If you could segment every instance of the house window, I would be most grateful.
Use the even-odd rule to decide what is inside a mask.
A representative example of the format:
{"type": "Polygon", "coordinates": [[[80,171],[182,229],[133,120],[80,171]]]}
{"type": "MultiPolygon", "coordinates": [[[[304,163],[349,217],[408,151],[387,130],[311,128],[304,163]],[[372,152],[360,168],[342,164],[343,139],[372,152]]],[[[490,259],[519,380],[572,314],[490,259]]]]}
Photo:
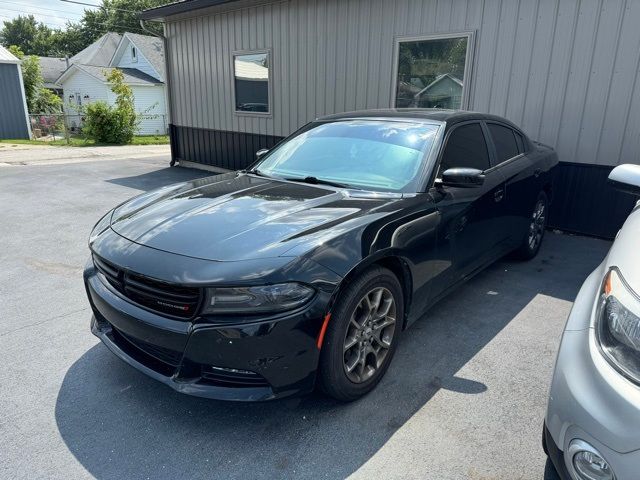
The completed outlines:
{"type": "Polygon", "coordinates": [[[236,113],[250,113],[267,114],[270,112],[269,99],[269,75],[270,65],[268,52],[255,52],[257,53],[235,54],[233,58],[234,76],[235,106],[236,113]]]}
{"type": "Polygon", "coordinates": [[[137,62],[137,52],[135,47],[133,46],[131,46],[131,54],[132,62],[137,62]]]}
{"type": "Polygon", "coordinates": [[[465,95],[465,86],[468,81],[471,59],[472,33],[399,39],[396,45],[396,71],[392,104],[397,108],[406,107],[459,109],[466,106],[465,95]]]}

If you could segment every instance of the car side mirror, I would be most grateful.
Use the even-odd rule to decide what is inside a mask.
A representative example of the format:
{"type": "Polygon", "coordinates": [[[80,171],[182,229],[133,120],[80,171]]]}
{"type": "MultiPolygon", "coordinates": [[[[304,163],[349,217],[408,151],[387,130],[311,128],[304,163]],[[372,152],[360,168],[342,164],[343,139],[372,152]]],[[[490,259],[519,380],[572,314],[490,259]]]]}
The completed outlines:
{"type": "Polygon", "coordinates": [[[618,190],[627,193],[640,196],[640,165],[624,164],[616,167],[611,171],[608,177],[608,183],[618,190]]]}
{"type": "Polygon", "coordinates": [[[269,152],[269,149],[264,148],[259,150],[258,150],[255,155],[257,160],[261,159],[265,154],[269,152]]]}
{"type": "Polygon", "coordinates": [[[449,168],[442,173],[442,177],[438,184],[444,186],[468,188],[469,187],[477,187],[483,185],[485,176],[481,170],[470,168],[449,168]]]}

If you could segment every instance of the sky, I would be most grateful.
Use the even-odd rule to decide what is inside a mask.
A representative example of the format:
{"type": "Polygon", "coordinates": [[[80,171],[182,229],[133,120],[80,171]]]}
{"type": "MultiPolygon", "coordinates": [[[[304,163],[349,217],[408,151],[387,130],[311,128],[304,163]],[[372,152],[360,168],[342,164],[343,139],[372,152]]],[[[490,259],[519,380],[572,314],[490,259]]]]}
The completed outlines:
{"type": "MultiPolygon", "coordinates": [[[[59,0],[0,0],[0,22],[12,19],[21,15],[27,15],[32,14],[39,22],[43,22],[50,27],[55,28],[64,27],[67,21],[78,21],[82,16],[84,9],[93,9],[87,6],[70,3],[59,0]]],[[[77,0],[85,3],[89,3],[97,5],[101,3],[101,0],[77,0]]]]}

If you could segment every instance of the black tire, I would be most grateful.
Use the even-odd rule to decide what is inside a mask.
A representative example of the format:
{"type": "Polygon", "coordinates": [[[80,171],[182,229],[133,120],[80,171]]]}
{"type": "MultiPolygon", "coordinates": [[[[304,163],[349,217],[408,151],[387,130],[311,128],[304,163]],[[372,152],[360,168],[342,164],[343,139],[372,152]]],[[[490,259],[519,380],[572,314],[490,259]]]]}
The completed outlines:
{"type": "Polygon", "coordinates": [[[386,268],[375,266],[368,269],[339,292],[339,298],[332,310],[321,351],[318,378],[318,385],[327,395],[342,401],[352,401],[361,397],[373,389],[384,375],[396,350],[403,324],[404,314],[404,305],[402,288],[396,276],[386,268]],[[367,310],[365,306],[374,305],[379,293],[378,310],[367,310]],[[390,322],[392,317],[396,317],[391,330],[391,324],[384,327],[382,325],[390,322]],[[389,307],[390,298],[395,303],[389,307]],[[354,368],[351,364],[358,358],[354,368]],[[347,344],[356,343],[347,349],[347,344]],[[362,322],[361,328],[355,327],[362,322]],[[388,347],[382,347],[388,343],[388,347]]]}
{"type": "Polygon", "coordinates": [[[515,257],[522,260],[529,260],[535,257],[539,250],[543,240],[547,223],[548,213],[548,198],[545,192],[540,192],[537,198],[531,213],[530,222],[525,233],[521,244],[514,252],[515,257]]]}

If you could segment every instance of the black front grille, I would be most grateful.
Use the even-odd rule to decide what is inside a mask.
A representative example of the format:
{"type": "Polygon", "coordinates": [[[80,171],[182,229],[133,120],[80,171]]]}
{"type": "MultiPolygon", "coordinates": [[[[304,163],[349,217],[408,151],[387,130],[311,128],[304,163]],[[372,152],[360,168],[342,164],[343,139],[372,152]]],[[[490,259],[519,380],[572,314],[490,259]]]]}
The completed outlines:
{"type": "Polygon", "coordinates": [[[200,301],[200,289],[192,287],[186,287],[155,280],[120,268],[94,255],[93,260],[97,269],[112,286],[122,294],[136,303],[154,311],[180,318],[190,318],[194,316],[200,301]]]}
{"type": "Polygon", "coordinates": [[[131,337],[127,336],[112,326],[109,336],[114,343],[129,356],[138,362],[155,371],[165,376],[169,377],[173,376],[176,371],[176,366],[175,366],[163,361],[141,349],[130,340],[131,337]]]}
{"type": "Polygon", "coordinates": [[[244,370],[207,366],[203,366],[201,373],[202,378],[201,382],[212,385],[235,388],[258,387],[269,387],[269,384],[264,377],[254,372],[244,370]]]}
{"type": "Polygon", "coordinates": [[[182,357],[182,353],[178,351],[173,350],[162,347],[145,342],[128,335],[112,326],[113,329],[117,331],[121,336],[135,347],[152,356],[172,366],[178,366],[182,357]]]}

